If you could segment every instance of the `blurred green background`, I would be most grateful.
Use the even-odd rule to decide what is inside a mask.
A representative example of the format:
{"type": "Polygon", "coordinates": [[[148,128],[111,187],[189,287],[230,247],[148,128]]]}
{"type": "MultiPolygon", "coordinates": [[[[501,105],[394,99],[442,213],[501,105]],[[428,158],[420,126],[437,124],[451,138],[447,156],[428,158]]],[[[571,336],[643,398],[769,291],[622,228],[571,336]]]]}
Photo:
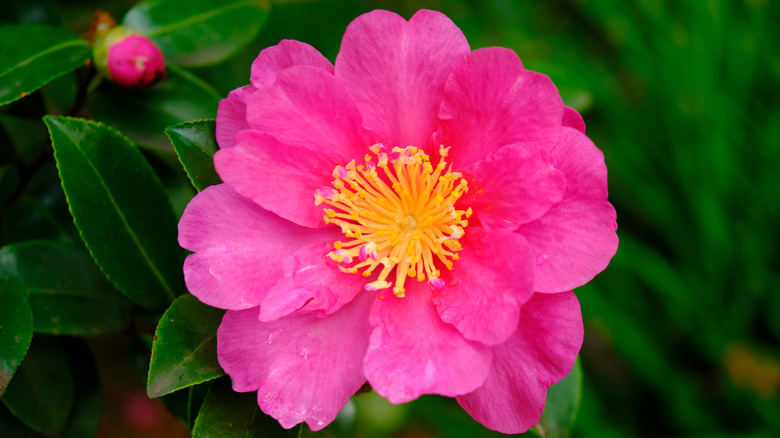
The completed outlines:
{"type": "MultiPolygon", "coordinates": [[[[267,23],[256,40],[226,62],[193,71],[223,95],[248,82],[249,68],[258,51],[285,38],[308,42],[334,61],[346,25],[359,14],[377,8],[393,10],[408,18],[420,7],[443,11],[463,30],[472,47],[503,46],[516,50],[527,68],[547,74],[559,88],[565,102],[583,114],[589,136],[604,153],[609,171],[610,199],[618,211],[620,247],[610,266],[592,282],[576,291],[582,305],[586,334],[581,356],[584,379],[580,409],[572,437],[780,437],[780,121],[780,3],[770,0],[720,1],[592,0],[514,1],[510,0],[342,1],[273,1],[267,23]]],[[[496,435],[469,418],[454,401],[429,395],[407,405],[393,406],[372,393],[354,397],[339,419],[318,436],[467,437],[496,435]]],[[[134,1],[13,2],[5,14],[26,14],[12,20],[64,23],[75,34],[85,31],[96,8],[105,9],[119,19],[134,1]]]]}

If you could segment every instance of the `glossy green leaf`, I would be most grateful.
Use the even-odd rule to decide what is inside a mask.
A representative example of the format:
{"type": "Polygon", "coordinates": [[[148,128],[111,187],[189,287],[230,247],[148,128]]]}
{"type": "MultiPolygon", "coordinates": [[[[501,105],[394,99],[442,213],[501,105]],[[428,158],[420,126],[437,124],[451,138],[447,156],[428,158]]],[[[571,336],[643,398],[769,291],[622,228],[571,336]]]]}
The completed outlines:
{"type": "Polygon", "coordinates": [[[170,68],[166,79],[154,87],[129,89],[120,87],[105,80],[90,96],[88,107],[95,118],[119,129],[137,144],[160,149],[170,150],[171,146],[163,131],[169,126],[191,120],[214,118],[221,97],[213,88],[192,74],[182,69],[170,68]]]}
{"type": "Polygon", "coordinates": [[[211,185],[219,184],[222,182],[215,170],[213,162],[213,156],[218,149],[215,134],[215,119],[187,122],[169,127],[164,131],[172,143],[182,165],[195,188],[200,191],[211,185]]]}
{"type": "Polygon", "coordinates": [[[148,0],[137,5],[126,14],[123,24],[151,38],[160,48],[170,63],[192,66],[216,63],[228,57],[243,47],[257,35],[267,15],[266,2],[257,0],[148,0]]]}
{"type": "Polygon", "coordinates": [[[4,393],[7,386],[19,365],[25,357],[33,335],[33,326],[32,313],[27,299],[22,291],[18,289],[16,285],[7,281],[0,281],[0,397],[4,393]]]}
{"type": "Polygon", "coordinates": [[[2,398],[3,403],[19,420],[32,429],[48,437],[60,437],[66,426],[73,402],[74,392],[74,385],[69,365],[59,344],[47,339],[40,340],[36,337],[25,359],[15,374],[2,398]]]}
{"type": "Polygon", "coordinates": [[[81,249],[56,242],[35,241],[9,245],[0,249],[0,278],[14,282],[27,294],[32,311],[35,332],[72,335],[95,335],[120,331],[129,325],[129,305],[105,278],[88,254],[81,249]]]}
{"type": "Polygon", "coordinates": [[[580,363],[578,358],[568,376],[549,388],[545,402],[545,408],[538,425],[533,428],[542,438],[568,438],[578,410],[581,396],[582,376],[580,363]]]}
{"type": "Polygon", "coordinates": [[[296,426],[289,430],[283,429],[276,420],[260,411],[257,401],[257,396],[256,392],[240,393],[234,392],[231,387],[229,379],[220,379],[213,384],[196,419],[192,434],[192,438],[230,438],[235,437],[258,438],[287,438],[300,436],[301,430],[301,425],[296,426]]]}
{"type": "Polygon", "coordinates": [[[147,385],[147,392],[150,397],[155,398],[192,385],[210,380],[224,374],[218,363],[216,353],[216,332],[225,311],[207,306],[191,295],[185,295],[176,299],[160,320],[155,333],[147,385]]]}
{"type": "Polygon", "coordinates": [[[118,132],[100,123],[74,118],[48,116],[44,119],[49,128],[62,184],[76,225],[89,251],[105,275],[133,302],[151,309],[158,309],[167,305],[184,289],[182,269],[184,253],[177,243],[177,221],[163,188],[148,164],[135,146],[118,132]]]}
{"type": "Polygon", "coordinates": [[[0,27],[0,66],[0,105],[12,102],[38,89],[50,81],[75,69],[84,63],[90,57],[91,48],[88,42],[59,27],[33,24],[0,27]]]}

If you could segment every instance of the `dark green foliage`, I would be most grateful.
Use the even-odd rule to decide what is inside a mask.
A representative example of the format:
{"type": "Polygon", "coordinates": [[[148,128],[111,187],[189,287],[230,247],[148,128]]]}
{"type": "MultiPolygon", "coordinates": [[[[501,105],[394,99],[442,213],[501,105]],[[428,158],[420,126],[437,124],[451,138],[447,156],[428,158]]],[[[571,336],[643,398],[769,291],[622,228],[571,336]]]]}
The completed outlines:
{"type": "Polygon", "coordinates": [[[81,119],[46,117],[64,190],[77,227],[92,256],[109,279],[133,302],[151,309],[163,307],[184,290],[181,269],[183,251],[178,246],[176,240],[176,219],[161,185],[139,151],[123,136],[105,125],[81,119]]]}
{"type": "Polygon", "coordinates": [[[105,278],[86,252],[71,246],[45,241],[29,241],[0,248],[0,279],[15,283],[26,296],[32,311],[34,332],[41,333],[77,335],[93,335],[111,333],[124,329],[129,323],[129,305],[105,278]]]}
{"type": "Polygon", "coordinates": [[[56,78],[77,68],[89,58],[91,49],[88,43],[65,30],[57,27],[31,24],[0,27],[0,41],[4,42],[0,48],[0,106],[24,97],[56,78]]]}
{"type": "Polygon", "coordinates": [[[225,311],[207,306],[191,295],[185,295],[176,299],[161,319],[155,333],[149,370],[147,392],[150,397],[155,398],[189,386],[210,380],[224,374],[217,361],[216,354],[216,332],[225,311]]]}
{"type": "MultiPolygon", "coordinates": [[[[780,86],[778,3],[766,0],[669,2],[608,0],[555,0],[546,2],[441,0],[410,2],[354,0],[287,1],[213,0],[86,1],[8,0],[0,20],[0,373],[0,436],[95,437],[102,420],[122,415],[124,407],[115,394],[141,390],[145,379],[149,396],[160,397],[182,437],[312,436],[305,426],[286,431],[259,410],[255,393],[234,393],[216,360],[216,330],[223,313],[187,295],[181,272],[185,253],[177,244],[177,217],[194,193],[221,181],[213,166],[216,107],[231,89],[248,84],[251,63],[260,50],[287,38],[308,42],[334,62],[346,24],[373,8],[391,9],[408,18],[420,7],[441,10],[462,29],[473,49],[498,45],[515,49],[526,67],[551,76],[566,104],[582,112],[591,139],[604,153],[610,177],[610,200],[618,211],[620,247],[608,269],[579,291],[586,333],[580,360],[568,377],[550,389],[540,425],[526,435],[550,437],[770,437],[780,435],[780,260],[780,182],[780,86]],[[97,6],[158,43],[169,62],[167,80],[149,89],[123,89],[96,74],[90,65],[91,46],[84,36],[97,6]],[[132,375],[135,386],[113,376],[132,375]]],[[[501,436],[472,420],[453,400],[430,395],[398,407],[371,393],[353,397],[337,420],[317,436],[407,436],[474,437],[501,436]]]]}
{"type": "Polygon", "coordinates": [[[169,127],[165,131],[173,145],[174,149],[192,184],[199,192],[208,186],[221,183],[221,180],[214,169],[213,156],[218,149],[215,136],[215,120],[204,120],[185,123],[169,127]]]}

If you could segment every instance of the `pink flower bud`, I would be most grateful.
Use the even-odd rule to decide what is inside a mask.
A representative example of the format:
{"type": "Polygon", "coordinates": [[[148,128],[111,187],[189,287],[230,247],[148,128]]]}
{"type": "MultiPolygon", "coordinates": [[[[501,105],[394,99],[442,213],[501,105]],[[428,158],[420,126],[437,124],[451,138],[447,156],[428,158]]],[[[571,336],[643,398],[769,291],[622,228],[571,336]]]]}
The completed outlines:
{"type": "Polygon", "coordinates": [[[164,56],[158,47],[146,37],[138,35],[130,35],[108,46],[107,68],[110,79],[119,85],[125,87],[149,87],[163,80],[166,74],[164,56]]]}

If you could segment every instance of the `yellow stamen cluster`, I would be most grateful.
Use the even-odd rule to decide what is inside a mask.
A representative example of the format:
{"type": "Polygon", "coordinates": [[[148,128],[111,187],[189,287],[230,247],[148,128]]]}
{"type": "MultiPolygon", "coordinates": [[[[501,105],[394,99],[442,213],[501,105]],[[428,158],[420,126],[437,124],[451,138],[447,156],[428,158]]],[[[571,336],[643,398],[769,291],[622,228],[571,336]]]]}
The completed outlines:
{"type": "Polygon", "coordinates": [[[370,147],[373,155],[365,155],[365,165],[356,165],[354,160],[345,166],[337,166],[333,172],[332,188],[319,189],[315,194],[315,205],[325,204],[331,208],[324,208],[324,222],[338,224],[348,240],[336,242],[328,257],[341,264],[340,269],[348,273],[362,273],[366,278],[381,266],[377,279],[367,284],[366,289],[377,290],[393,286],[394,295],[404,297],[406,277],[413,277],[420,281],[427,280],[434,287],[441,287],[440,272],[435,265],[436,260],[450,270],[462,247],[459,241],[468,225],[467,218],[471,216],[471,210],[458,210],[453,205],[469,188],[461,173],[451,171],[444,160],[449,148],[440,147],[440,161],[434,168],[428,155],[416,147],[394,148],[387,154],[380,143],[370,147]],[[395,286],[387,280],[395,268],[395,286]]]}

